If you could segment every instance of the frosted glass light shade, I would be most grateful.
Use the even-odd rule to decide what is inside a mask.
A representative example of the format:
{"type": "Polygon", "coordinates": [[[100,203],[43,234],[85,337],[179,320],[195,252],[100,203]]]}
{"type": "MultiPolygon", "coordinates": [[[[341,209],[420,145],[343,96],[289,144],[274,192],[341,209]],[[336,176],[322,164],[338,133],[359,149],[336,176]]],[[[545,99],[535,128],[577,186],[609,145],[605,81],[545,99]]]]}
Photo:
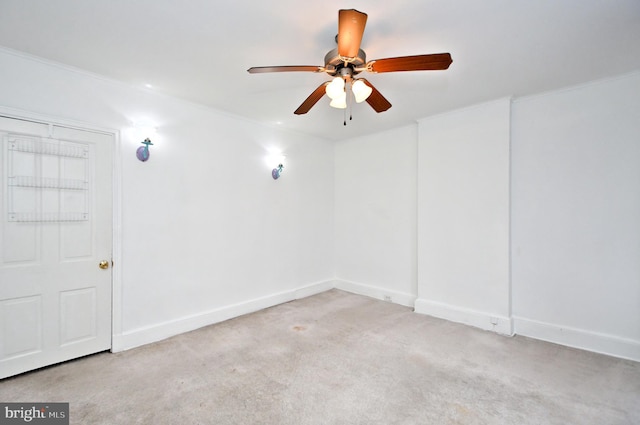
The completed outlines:
{"type": "Polygon", "coordinates": [[[327,85],[325,90],[327,95],[332,99],[343,97],[345,93],[344,89],[345,83],[342,77],[335,77],[332,82],[327,85]]]}
{"type": "Polygon", "coordinates": [[[367,85],[361,80],[356,80],[352,85],[352,90],[356,103],[360,103],[367,99],[372,93],[372,88],[367,85]]]}
{"type": "Polygon", "coordinates": [[[344,91],[341,96],[332,99],[331,103],[330,101],[330,106],[335,108],[342,109],[347,109],[346,94],[344,91]]]}

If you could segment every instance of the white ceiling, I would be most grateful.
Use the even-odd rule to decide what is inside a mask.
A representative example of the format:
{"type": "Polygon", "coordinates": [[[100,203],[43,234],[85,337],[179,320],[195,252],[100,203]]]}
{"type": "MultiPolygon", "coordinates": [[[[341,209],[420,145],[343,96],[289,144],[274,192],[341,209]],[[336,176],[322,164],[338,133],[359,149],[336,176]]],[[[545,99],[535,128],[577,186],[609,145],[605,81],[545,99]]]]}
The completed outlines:
{"type": "Polygon", "coordinates": [[[231,1],[201,0],[57,0],[53,1],[0,0],[0,45],[102,75],[142,88],[150,83],[156,91],[206,105],[267,124],[335,140],[386,130],[438,113],[506,96],[525,96],[640,70],[640,0],[381,0],[366,1],[240,0],[231,1]],[[365,103],[353,107],[353,120],[343,127],[343,111],[330,108],[326,96],[307,115],[297,116],[292,113],[319,84],[330,79],[326,74],[306,73],[249,74],[245,71],[252,66],[289,65],[323,65],[324,54],[335,47],[338,10],[354,8],[369,14],[362,45],[369,59],[450,51],[454,62],[448,70],[375,74],[365,76],[394,106],[378,115],[365,103]]]}

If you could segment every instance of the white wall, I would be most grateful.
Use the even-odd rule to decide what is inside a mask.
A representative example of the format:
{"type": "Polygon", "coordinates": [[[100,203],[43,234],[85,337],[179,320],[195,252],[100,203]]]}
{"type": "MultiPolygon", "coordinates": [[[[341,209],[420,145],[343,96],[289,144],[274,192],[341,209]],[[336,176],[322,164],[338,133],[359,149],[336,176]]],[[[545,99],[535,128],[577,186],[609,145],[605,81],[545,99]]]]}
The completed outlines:
{"type": "Polygon", "coordinates": [[[512,210],[513,232],[513,310],[516,332],[555,342],[640,360],[640,73],[632,75],[517,100],[513,109],[513,205],[512,210]]]}
{"type": "Polygon", "coordinates": [[[413,125],[369,136],[335,143],[335,263],[337,284],[339,288],[406,305],[413,306],[416,295],[417,274],[416,265],[416,157],[417,127],[413,125]]]}
{"type": "Polygon", "coordinates": [[[507,333],[515,333],[640,360],[640,89],[640,74],[522,99],[512,104],[505,99],[421,120],[419,124],[335,144],[328,142],[263,126],[202,107],[0,50],[0,105],[114,129],[122,133],[122,148],[118,163],[122,180],[121,262],[116,267],[115,348],[126,348],[334,286],[334,267],[338,287],[410,305],[417,295],[416,311],[507,333]],[[131,136],[130,125],[143,117],[152,120],[159,132],[148,163],[138,162],[133,154],[140,141],[131,136]],[[274,182],[264,161],[268,147],[279,147],[288,156],[283,178],[274,182]]]}
{"type": "Polygon", "coordinates": [[[167,336],[332,287],[333,283],[333,145],[329,142],[260,125],[206,108],[0,49],[0,106],[18,109],[117,130],[121,135],[121,154],[116,163],[123,182],[119,201],[122,209],[120,253],[116,253],[115,280],[116,307],[114,349],[121,349],[160,339],[167,336]],[[149,162],[141,163],[135,157],[135,150],[141,143],[130,131],[133,122],[142,119],[150,120],[158,130],[149,162]],[[282,150],[287,157],[283,176],[275,182],[269,172],[276,165],[264,163],[270,147],[282,150]]]}
{"type": "Polygon", "coordinates": [[[510,99],[503,99],[432,117],[419,121],[418,164],[418,299],[415,307],[417,312],[444,318],[511,335],[509,263],[509,180],[510,99]]]}

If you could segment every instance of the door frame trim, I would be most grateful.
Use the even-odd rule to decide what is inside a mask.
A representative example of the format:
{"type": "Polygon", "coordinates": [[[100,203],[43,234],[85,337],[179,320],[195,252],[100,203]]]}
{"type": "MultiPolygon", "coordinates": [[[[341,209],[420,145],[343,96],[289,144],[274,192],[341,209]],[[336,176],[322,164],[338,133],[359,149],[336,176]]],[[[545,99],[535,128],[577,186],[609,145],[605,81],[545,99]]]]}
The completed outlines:
{"type": "Polygon", "coordinates": [[[109,135],[113,137],[114,142],[112,160],[112,260],[114,265],[111,270],[112,274],[111,291],[111,341],[110,352],[122,351],[121,347],[113,346],[117,339],[113,336],[122,334],[122,274],[120,264],[122,264],[122,180],[121,149],[121,135],[119,130],[84,122],[61,118],[0,105],[0,116],[8,118],[43,124],[47,124],[79,130],[109,135]]]}

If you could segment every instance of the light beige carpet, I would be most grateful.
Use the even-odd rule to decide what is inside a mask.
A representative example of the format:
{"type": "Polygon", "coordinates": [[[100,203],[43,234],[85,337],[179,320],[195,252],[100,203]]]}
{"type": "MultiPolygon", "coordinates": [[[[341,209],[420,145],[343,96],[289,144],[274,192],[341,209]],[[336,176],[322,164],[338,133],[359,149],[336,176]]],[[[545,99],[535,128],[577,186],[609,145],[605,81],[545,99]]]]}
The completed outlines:
{"type": "Polygon", "coordinates": [[[70,401],[71,424],[368,424],[562,424],[584,424],[603,425],[640,423],[640,364],[521,337],[510,338],[413,313],[412,309],[335,290],[322,293],[119,354],[103,353],[0,381],[0,402],[70,401]]]}

